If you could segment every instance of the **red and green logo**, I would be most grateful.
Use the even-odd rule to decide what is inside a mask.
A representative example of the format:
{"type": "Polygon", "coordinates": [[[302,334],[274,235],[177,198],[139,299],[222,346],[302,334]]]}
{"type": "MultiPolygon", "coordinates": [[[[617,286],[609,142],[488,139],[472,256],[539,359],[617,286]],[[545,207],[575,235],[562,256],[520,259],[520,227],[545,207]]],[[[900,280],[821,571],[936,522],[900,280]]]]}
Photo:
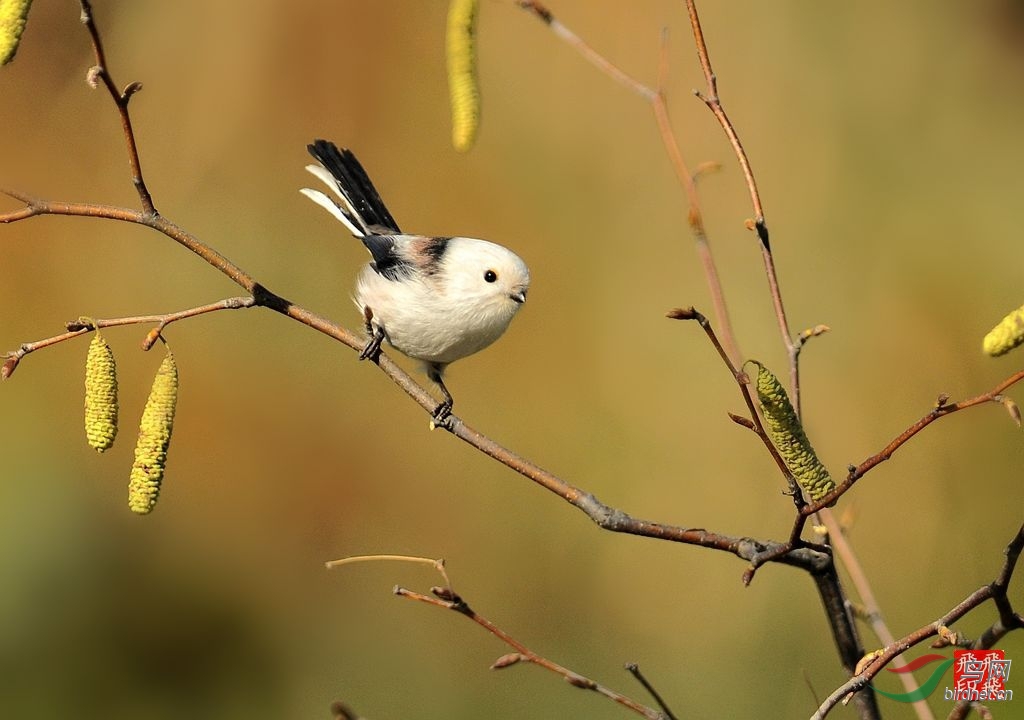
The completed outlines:
{"type": "Polygon", "coordinates": [[[956,650],[952,658],[937,654],[925,655],[901,667],[888,667],[888,671],[896,673],[912,672],[936,662],[940,663],[918,689],[908,693],[891,693],[875,688],[876,692],[898,702],[912,703],[930,696],[937,688],[947,670],[953,666],[953,686],[944,686],[943,699],[951,701],[988,702],[1013,700],[1013,691],[1004,687],[1010,675],[1011,660],[1006,659],[1003,650],[956,650]]]}

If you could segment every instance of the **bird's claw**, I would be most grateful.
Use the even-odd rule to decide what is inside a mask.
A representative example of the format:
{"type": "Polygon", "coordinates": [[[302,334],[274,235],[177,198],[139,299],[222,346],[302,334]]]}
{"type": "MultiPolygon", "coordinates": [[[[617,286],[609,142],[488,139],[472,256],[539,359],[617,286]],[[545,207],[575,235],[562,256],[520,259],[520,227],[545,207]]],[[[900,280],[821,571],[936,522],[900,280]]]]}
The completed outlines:
{"type": "Polygon", "coordinates": [[[382,343],[385,338],[384,331],[378,327],[373,333],[366,345],[361,352],[358,359],[361,361],[370,359],[376,362],[381,350],[382,343]]]}
{"type": "Polygon", "coordinates": [[[438,427],[450,428],[450,424],[452,419],[452,414],[453,402],[446,400],[436,407],[432,414],[432,419],[430,423],[430,429],[432,430],[438,427]]]}

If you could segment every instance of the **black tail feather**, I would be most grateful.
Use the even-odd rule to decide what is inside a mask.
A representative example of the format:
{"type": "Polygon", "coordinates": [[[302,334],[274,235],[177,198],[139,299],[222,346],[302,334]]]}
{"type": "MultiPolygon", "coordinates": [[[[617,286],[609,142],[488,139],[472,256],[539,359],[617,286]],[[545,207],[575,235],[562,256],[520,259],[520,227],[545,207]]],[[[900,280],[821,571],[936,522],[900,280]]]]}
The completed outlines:
{"type": "Polygon", "coordinates": [[[397,234],[401,232],[396,221],[388,210],[363,167],[352,152],[347,149],[340,149],[332,142],[317,138],[313,143],[307,146],[309,153],[322,164],[338,182],[340,189],[358,215],[357,220],[361,221],[367,234],[397,234]]]}

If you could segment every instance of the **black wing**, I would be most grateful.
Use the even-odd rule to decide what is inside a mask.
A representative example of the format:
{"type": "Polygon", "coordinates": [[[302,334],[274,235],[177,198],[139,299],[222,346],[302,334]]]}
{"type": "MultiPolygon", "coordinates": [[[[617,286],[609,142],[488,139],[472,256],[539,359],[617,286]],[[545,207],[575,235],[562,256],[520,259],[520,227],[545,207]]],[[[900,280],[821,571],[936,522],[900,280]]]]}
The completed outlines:
{"type": "Polygon", "coordinates": [[[371,266],[378,274],[392,281],[399,280],[411,274],[415,270],[414,265],[399,252],[398,243],[395,236],[387,235],[368,234],[363,237],[362,241],[372,255],[373,259],[371,266]]]}

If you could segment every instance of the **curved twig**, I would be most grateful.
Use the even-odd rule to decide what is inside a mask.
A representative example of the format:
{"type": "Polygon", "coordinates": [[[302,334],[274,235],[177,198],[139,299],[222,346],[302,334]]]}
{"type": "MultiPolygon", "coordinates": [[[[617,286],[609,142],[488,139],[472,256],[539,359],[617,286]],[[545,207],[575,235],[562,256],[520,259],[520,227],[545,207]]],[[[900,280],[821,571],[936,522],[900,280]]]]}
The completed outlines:
{"type": "Polygon", "coordinates": [[[398,596],[456,612],[466,617],[512,648],[514,652],[500,657],[491,667],[496,670],[503,669],[522,662],[533,664],[562,677],[566,682],[575,687],[594,692],[649,720],[670,720],[665,713],[645,705],[534,652],[489,620],[475,612],[462,597],[447,588],[436,587],[432,589],[434,596],[425,595],[396,585],[393,592],[398,596]]]}
{"type": "Polygon", "coordinates": [[[972,593],[937,620],[922,627],[882,649],[862,670],[836,689],[821,704],[811,720],[821,720],[848,695],[866,687],[875,676],[890,662],[901,653],[935,635],[991,598],[999,609],[1001,625],[1008,629],[1024,628],[1024,617],[1014,611],[1007,596],[1009,583],[1024,545],[1024,524],[1004,550],[1006,558],[998,575],[992,583],[983,586],[972,593]]]}
{"type": "Polygon", "coordinates": [[[546,24],[556,35],[602,72],[642,97],[651,105],[666,154],[686,195],[689,207],[687,220],[694,238],[697,253],[704,272],[723,345],[733,364],[741,364],[742,357],[731,322],[720,278],[704,224],[696,181],[697,174],[690,171],[684,159],[669,117],[665,84],[668,70],[667,33],[663,33],[659,55],[657,88],[652,88],[628,74],[595,50],[562,23],[542,4],[533,0],[519,0],[518,4],[546,24]]]}

